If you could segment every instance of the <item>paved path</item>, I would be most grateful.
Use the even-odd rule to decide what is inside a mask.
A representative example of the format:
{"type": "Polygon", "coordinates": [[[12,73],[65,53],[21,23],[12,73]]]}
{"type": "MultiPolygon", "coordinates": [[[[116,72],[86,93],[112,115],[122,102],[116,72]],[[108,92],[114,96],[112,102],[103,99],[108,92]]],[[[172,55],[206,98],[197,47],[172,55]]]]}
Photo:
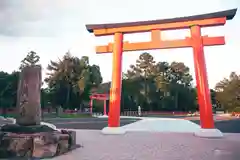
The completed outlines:
{"type": "Polygon", "coordinates": [[[55,160],[79,159],[86,160],[240,160],[240,154],[239,150],[240,146],[240,135],[238,134],[228,133],[224,134],[224,138],[220,139],[214,139],[200,138],[187,133],[160,133],[138,132],[130,132],[124,135],[112,135],[106,136],[97,131],[91,130],[78,130],[77,133],[77,144],[81,144],[83,147],[73,150],[70,154],[66,154],[52,159],[55,160]]]}
{"type": "MultiPolygon", "coordinates": [[[[107,126],[108,122],[109,121],[105,118],[81,118],[77,119],[55,119],[45,120],[46,122],[53,123],[57,128],[82,129],[89,129],[100,130],[105,127],[107,126]]],[[[139,119],[126,119],[122,118],[120,122],[120,124],[121,126],[132,123],[137,121],[139,119]]]]}
{"type": "MultiPolygon", "coordinates": [[[[106,118],[82,118],[80,119],[54,119],[46,120],[46,122],[48,122],[52,123],[58,127],[59,128],[79,129],[87,129],[100,130],[105,127],[106,127],[108,122],[106,118]]],[[[225,133],[240,133],[240,119],[238,119],[236,120],[217,121],[216,120],[215,124],[218,129],[225,133]]],[[[135,122],[138,119],[127,119],[121,118],[121,126],[135,122]]],[[[199,124],[199,120],[191,120],[195,123],[199,124]]]]}

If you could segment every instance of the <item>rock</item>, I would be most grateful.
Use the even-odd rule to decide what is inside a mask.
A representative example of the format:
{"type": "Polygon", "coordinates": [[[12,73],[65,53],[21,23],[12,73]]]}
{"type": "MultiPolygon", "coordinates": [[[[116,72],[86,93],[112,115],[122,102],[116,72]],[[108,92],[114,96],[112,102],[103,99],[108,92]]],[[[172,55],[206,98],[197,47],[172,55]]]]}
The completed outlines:
{"type": "Polygon", "coordinates": [[[7,158],[18,157],[27,158],[32,156],[33,146],[33,139],[31,136],[23,135],[8,133],[1,133],[0,153],[0,158],[7,158]]]}
{"type": "Polygon", "coordinates": [[[19,85],[18,84],[17,109],[19,114],[16,119],[16,123],[20,125],[26,126],[33,125],[40,125],[41,119],[40,95],[41,91],[40,92],[41,84],[41,66],[29,66],[24,68],[20,74],[19,85]]]}
{"type": "Polygon", "coordinates": [[[69,141],[70,146],[69,147],[76,145],[76,131],[68,130],[62,130],[60,131],[64,134],[68,134],[70,138],[69,141]]]}
{"type": "Polygon", "coordinates": [[[60,155],[67,152],[73,147],[76,142],[73,142],[73,137],[70,136],[74,135],[74,131],[65,131],[61,132],[57,131],[52,131],[54,132],[45,132],[28,134],[10,133],[0,133],[1,142],[0,145],[0,158],[29,158],[33,157],[40,158],[50,158],[54,156],[60,155]]]}
{"type": "Polygon", "coordinates": [[[53,156],[62,154],[68,151],[69,143],[68,144],[69,135],[67,134],[63,134],[59,132],[51,132],[53,133],[48,133],[42,134],[34,138],[34,146],[33,157],[37,157],[41,158],[48,157],[53,157],[53,156]]]}
{"type": "Polygon", "coordinates": [[[76,131],[68,131],[70,135],[71,143],[69,143],[73,146],[76,145],[76,131]]]}

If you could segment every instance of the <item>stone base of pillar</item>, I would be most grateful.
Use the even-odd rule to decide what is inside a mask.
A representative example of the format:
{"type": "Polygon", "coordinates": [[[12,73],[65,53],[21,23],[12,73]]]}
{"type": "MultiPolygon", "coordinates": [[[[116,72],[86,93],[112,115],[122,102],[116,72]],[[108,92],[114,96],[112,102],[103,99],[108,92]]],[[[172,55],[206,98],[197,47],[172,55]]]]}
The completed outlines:
{"type": "Polygon", "coordinates": [[[205,138],[222,138],[223,136],[222,132],[220,130],[213,128],[215,129],[205,129],[201,128],[200,130],[194,133],[195,136],[205,138]]]}
{"type": "Polygon", "coordinates": [[[126,133],[126,132],[123,128],[119,127],[106,127],[104,128],[103,128],[101,132],[103,133],[101,134],[110,135],[121,135],[126,133]]]}
{"type": "Polygon", "coordinates": [[[72,150],[80,147],[81,146],[76,144],[76,131],[60,130],[54,130],[51,128],[43,125],[35,126],[20,126],[16,124],[9,124],[2,127],[0,131],[0,158],[6,159],[13,158],[21,159],[22,158],[27,159],[35,157],[36,158],[51,158],[63,154],[72,150]]]}

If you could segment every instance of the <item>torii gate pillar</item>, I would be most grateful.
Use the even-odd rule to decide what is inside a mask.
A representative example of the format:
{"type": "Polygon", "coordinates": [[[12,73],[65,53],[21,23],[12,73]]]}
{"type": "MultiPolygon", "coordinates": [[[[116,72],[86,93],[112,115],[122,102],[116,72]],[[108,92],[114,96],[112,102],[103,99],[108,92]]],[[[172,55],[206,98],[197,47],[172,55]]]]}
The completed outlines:
{"type": "Polygon", "coordinates": [[[221,137],[222,133],[214,127],[214,122],[208,84],[206,67],[203,49],[204,46],[224,45],[225,41],[224,37],[210,37],[201,35],[201,28],[203,27],[220,26],[225,24],[227,20],[231,20],[235,16],[237,9],[230,10],[194,16],[169,19],[148,21],[124,23],[106,24],[86,25],[87,30],[91,33],[93,32],[95,36],[99,36],[114,35],[114,42],[104,46],[96,46],[96,53],[108,53],[113,52],[113,58],[112,81],[110,93],[110,103],[109,112],[108,127],[116,132],[123,133],[124,131],[119,131],[120,119],[121,86],[122,74],[122,52],[125,51],[150,50],[157,49],[182,48],[187,47],[192,47],[193,49],[195,72],[197,87],[199,108],[200,112],[201,130],[194,134],[203,137],[221,137]],[[160,34],[162,30],[175,30],[177,29],[190,29],[191,33],[191,36],[184,39],[168,40],[162,40],[160,34]],[[135,43],[123,42],[123,34],[127,34],[143,32],[148,32],[151,31],[151,41],[135,43]]]}

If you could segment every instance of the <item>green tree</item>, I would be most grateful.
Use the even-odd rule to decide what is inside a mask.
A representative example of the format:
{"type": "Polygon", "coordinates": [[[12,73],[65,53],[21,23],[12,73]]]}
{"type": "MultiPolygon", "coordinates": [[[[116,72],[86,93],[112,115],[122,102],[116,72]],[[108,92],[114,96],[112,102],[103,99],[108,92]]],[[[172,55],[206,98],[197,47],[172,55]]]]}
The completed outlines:
{"type": "Polygon", "coordinates": [[[170,78],[171,82],[175,83],[182,84],[187,87],[191,87],[191,83],[193,79],[191,75],[190,76],[190,71],[189,67],[187,67],[184,63],[180,62],[172,62],[170,66],[171,72],[171,76],[170,78]]]}
{"type": "MultiPolygon", "coordinates": [[[[89,58],[85,56],[80,59],[80,65],[75,69],[79,71],[79,75],[81,76],[76,76],[76,80],[73,86],[75,94],[78,94],[80,98],[86,101],[90,100],[89,99],[90,94],[91,94],[93,89],[98,87],[102,82],[102,78],[100,70],[100,67],[96,65],[90,65],[89,62],[89,58]]],[[[83,105],[80,105],[80,109],[82,109],[81,106],[83,105]]]]}
{"type": "Polygon", "coordinates": [[[13,72],[10,74],[9,74],[5,72],[0,72],[0,107],[2,108],[4,113],[2,114],[6,114],[6,110],[7,108],[11,108],[16,106],[17,93],[18,81],[19,76],[19,72],[13,72]]]}
{"type": "Polygon", "coordinates": [[[225,78],[216,84],[215,88],[216,94],[216,98],[217,100],[225,110],[231,111],[238,110],[240,107],[240,75],[238,75],[234,72],[232,72],[229,77],[230,78],[225,78]]]}
{"type": "Polygon", "coordinates": [[[179,101],[180,96],[181,97],[184,98],[181,100],[185,99],[185,104],[183,103],[185,110],[187,110],[192,107],[193,109],[196,106],[191,103],[197,99],[193,96],[191,96],[193,93],[193,91],[191,91],[192,87],[192,85],[191,83],[193,79],[191,75],[190,74],[190,69],[184,63],[180,62],[172,62],[169,67],[170,69],[169,78],[171,85],[171,89],[172,87],[171,93],[174,94],[174,104],[175,108],[178,108],[179,102],[181,103],[184,101],[179,101]],[[185,94],[185,96],[184,96],[180,94],[185,94]],[[190,98],[185,98],[188,97],[190,98]],[[189,99],[192,98],[194,99],[189,99]],[[190,103],[187,103],[188,102],[190,103]]]}
{"type": "Polygon", "coordinates": [[[216,91],[214,89],[210,89],[210,93],[212,108],[215,113],[218,109],[222,109],[221,108],[218,104],[218,102],[216,98],[216,91]]]}
{"type": "Polygon", "coordinates": [[[127,72],[123,77],[123,97],[125,97],[124,104],[126,104],[126,99],[132,106],[133,104],[137,105],[141,104],[146,110],[182,110],[186,111],[191,110],[196,110],[196,97],[195,90],[192,86],[192,82],[193,78],[190,74],[189,69],[184,63],[180,62],[173,62],[170,64],[167,62],[158,62],[156,63],[152,56],[148,53],[144,53],[140,55],[140,56],[135,65],[131,65],[129,70],[127,72]]]}
{"type": "Polygon", "coordinates": [[[99,66],[95,65],[89,65],[89,58],[85,56],[80,59],[77,57],[72,56],[68,51],[62,58],[57,61],[50,61],[48,68],[49,71],[48,76],[45,80],[49,87],[50,92],[53,92],[52,101],[55,105],[60,105],[64,107],[76,106],[80,106],[83,100],[89,100],[89,94],[92,87],[97,87],[102,81],[102,79],[99,66]]]}
{"type": "Polygon", "coordinates": [[[142,83],[143,85],[142,90],[141,88],[140,93],[143,95],[138,95],[139,99],[141,98],[139,97],[143,97],[143,101],[139,103],[143,106],[143,105],[148,106],[150,102],[149,96],[148,95],[150,91],[150,86],[148,85],[154,73],[155,62],[153,56],[146,52],[143,52],[139,57],[136,62],[136,65],[132,65],[130,66],[130,70],[127,71],[127,74],[125,74],[126,77],[130,79],[138,78],[139,79],[143,79],[144,82],[142,83]]]}
{"type": "Polygon", "coordinates": [[[25,67],[28,66],[37,65],[40,60],[40,58],[37,54],[36,52],[32,51],[30,51],[27,55],[21,62],[20,69],[19,67],[20,70],[25,67]]]}
{"type": "Polygon", "coordinates": [[[70,53],[68,52],[63,56],[62,60],[60,59],[57,61],[50,61],[50,63],[47,68],[49,71],[48,76],[45,80],[45,82],[47,82],[49,87],[56,93],[56,97],[54,97],[54,101],[56,104],[57,105],[69,105],[70,95],[71,91],[72,79],[70,79],[74,76],[73,73],[73,65],[74,67],[73,60],[74,60],[70,53]],[[64,101],[65,99],[65,103],[64,101]]]}

